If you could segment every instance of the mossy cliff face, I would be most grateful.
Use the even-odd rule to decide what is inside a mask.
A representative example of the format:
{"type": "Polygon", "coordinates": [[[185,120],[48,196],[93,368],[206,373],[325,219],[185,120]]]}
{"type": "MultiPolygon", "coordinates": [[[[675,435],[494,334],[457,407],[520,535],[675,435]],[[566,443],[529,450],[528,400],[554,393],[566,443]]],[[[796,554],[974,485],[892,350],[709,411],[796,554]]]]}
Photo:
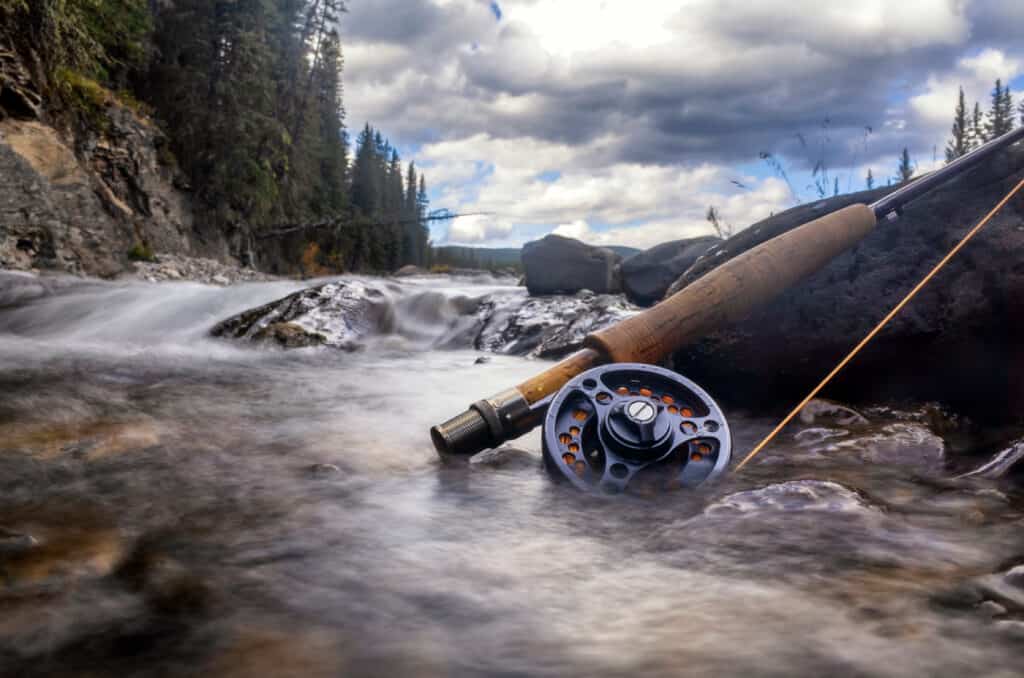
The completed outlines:
{"type": "Polygon", "coordinates": [[[71,273],[104,276],[116,275],[129,264],[129,252],[140,247],[156,251],[227,258],[227,246],[214,234],[196,234],[187,193],[176,187],[183,185],[166,150],[167,139],[141,112],[92,81],[76,75],[64,84],[73,89],[83,112],[74,126],[56,123],[43,109],[39,86],[31,65],[23,62],[13,50],[0,46],[0,260],[0,269],[54,269],[71,273]]]}

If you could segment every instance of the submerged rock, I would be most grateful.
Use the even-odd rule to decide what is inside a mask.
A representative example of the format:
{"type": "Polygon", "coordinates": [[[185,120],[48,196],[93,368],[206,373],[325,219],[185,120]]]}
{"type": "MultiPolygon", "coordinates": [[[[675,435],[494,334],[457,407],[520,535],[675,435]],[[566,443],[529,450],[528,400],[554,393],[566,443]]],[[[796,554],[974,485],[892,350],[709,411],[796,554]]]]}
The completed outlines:
{"type": "Polygon", "coordinates": [[[986,612],[989,616],[998,617],[1010,612],[1016,615],[1024,614],[1024,565],[1016,565],[1004,571],[976,578],[968,587],[968,593],[974,595],[983,602],[978,603],[979,607],[988,603],[986,612]]]}
{"type": "Polygon", "coordinates": [[[1016,443],[1000,452],[989,461],[981,466],[961,476],[962,477],[974,477],[992,479],[1004,478],[1011,473],[1014,469],[1024,465],[1020,462],[1024,459],[1024,441],[1016,443]]]}
{"type": "Polygon", "coordinates": [[[312,476],[316,479],[324,479],[335,476],[341,473],[341,469],[337,465],[328,463],[317,463],[308,468],[312,476]]]}
{"type": "Polygon", "coordinates": [[[524,450],[509,446],[504,446],[496,449],[486,450],[475,455],[469,459],[470,468],[480,469],[485,468],[493,469],[497,468],[517,470],[531,468],[541,468],[541,459],[536,455],[524,450]]]}
{"type": "Polygon", "coordinates": [[[830,422],[842,426],[869,424],[868,419],[858,412],[844,405],[823,399],[814,399],[803,408],[800,413],[800,421],[806,424],[830,422]]]}
{"type": "Polygon", "coordinates": [[[582,289],[588,289],[598,293],[617,293],[622,289],[616,272],[621,257],[611,250],[588,245],[575,239],[551,234],[539,240],[530,242],[523,246],[521,257],[524,270],[526,287],[531,295],[543,295],[573,293],[582,289]]]}
{"type": "Polygon", "coordinates": [[[767,512],[795,512],[822,511],[834,513],[872,514],[877,510],[868,504],[857,492],[835,482],[812,480],[795,480],[732,494],[710,504],[703,513],[708,516],[760,514],[767,512]]]}

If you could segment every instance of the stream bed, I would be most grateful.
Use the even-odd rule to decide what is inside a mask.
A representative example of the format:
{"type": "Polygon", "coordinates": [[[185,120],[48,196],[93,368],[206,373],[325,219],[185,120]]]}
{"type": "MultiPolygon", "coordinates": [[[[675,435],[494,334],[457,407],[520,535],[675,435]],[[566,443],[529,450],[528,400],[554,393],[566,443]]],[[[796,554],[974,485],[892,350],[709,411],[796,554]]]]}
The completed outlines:
{"type": "MultiPolygon", "coordinates": [[[[220,288],[188,283],[95,282],[4,276],[0,294],[0,676],[725,676],[1018,676],[1024,655],[1024,570],[1024,503],[1011,485],[953,477],[945,445],[921,415],[879,409],[855,427],[829,420],[806,423],[787,433],[746,470],[696,492],[651,498],[586,496],[551,481],[542,469],[537,432],[516,442],[516,449],[470,463],[441,463],[429,442],[428,428],[480,398],[519,382],[543,368],[543,361],[499,354],[480,364],[471,348],[438,350],[458,321],[448,301],[498,291],[512,298],[525,293],[500,280],[419,279],[386,284],[397,317],[394,330],[351,352],[322,347],[289,351],[208,337],[217,321],[302,288],[301,282],[256,283],[220,288]]],[[[727,412],[739,456],[776,422],[769,414],[727,412]]]]}

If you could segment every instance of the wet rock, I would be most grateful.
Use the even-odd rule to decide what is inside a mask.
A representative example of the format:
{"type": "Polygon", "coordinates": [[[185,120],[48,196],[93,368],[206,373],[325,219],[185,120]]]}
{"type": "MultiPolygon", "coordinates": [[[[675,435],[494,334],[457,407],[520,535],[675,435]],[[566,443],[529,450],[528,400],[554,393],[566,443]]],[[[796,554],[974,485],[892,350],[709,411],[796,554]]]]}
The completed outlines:
{"type": "Polygon", "coordinates": [[[541,461],[539,457],[529,452],[515,447],[504,446],[499,448],[485,451],[477,454],[470,458],[469,462],[472,468],[490,468],[513,469],[539,468],[541,461]]]}
{"type": "Polygon", "coordinates": [[[722,241],[718,237],[706,236],[663,243],[652,248],[634,255],[623,261],[620,267],[623,291],[631,302],[643,306],[650,306],[661,300],[670,286],[694,264],[698,258],[714,245],[722,241]]]}
{"type": "Polygon", "coordinates": [[[974,581],[973,586],[986,600],[993,601],[1007,610],[1017,614],[1024,613],[1024,565],[1018,565],[1003,572],[980,577],[974,581]]]}
{"type": "Polygon", "coordinates": [[[798,480],[774,484],[762,488],[731,494],[709,505],[704,512],[707,516],[758,514],[768,511],[775,512],[794,512],[820,511],[834,513],[872,513],[876,511],[857,492],[835,482],[812,480],[798,480]]]}
{"type": "MultiPolygon", "coordinates": [[[[675,355],[675,368],[717,394],[732,406],[762,406],[766,402],[796,402],[862,338],[975,223],[1024,176],[1024,148],[1011,148],[908,206],[899,222],[881,225],[856,247],[836,258],[825,268],[741,322],[709,334],[675,355]]],[[[1024,247],[1024,221],[1020,204],[1012,203],[991,221],[986,231],[958,256],[830,387],[830,395],[845,402],[937,401],[979,422],[1024,417],[1024,365],[1015,351],[1024,341],[1024,324],[1006,321],[1024,314],[1024,270],[1017,255],[1024,247]]],[[[679,281],[682,287],[740,253],[773,236],[853,202],[872,202],[891,188],[825,200],[789,210],[754,225],[708,251],[679,281]]]]}
{"type": "Polygon", "coordinates": [[[851,428],[816,427],[799,432],[796,437],[799,448],[817,457],[826,456],[842,456],[857,459],[866,463],[909,467],[924,472],[938,473],[943,470],[945,462],[945,442],[924,425],[910,422],[894,422],[870,426],[856,421],[851,428]]]}
{"type": "Polygon", "coordinates": [[[341,473],[341,469],[337,465],[326,463],[319,463],[311,466],[309,470],[313,477],[317,479],[324,479],[338,475],[341,473]]]}
{"type": "Polygon", "coordinates": [[[634,314],[638,311],[620,296],[614,295],[571,296],[553,296],[517,301],[504,298],[490,298],[483,303],[477,313],[480,320],[480,329],[474,342],[475,349],[505,354],[531,356],[545,358],[559,358],[579,349],[586,336],[634,314]]]}
{"type": "Polygon", "coordinates": [[[249,339],[255,341],[272,340],[279,345],[287,347],[322,345],[349,350],[357,349],[368,335],[389,331],[393,324],[393,307],[382,291],[363,282],[350,280],[330,283],[299,291],[284,298],[245,312],[221,322],[210,331],[213,336],[249,339]]]}
{"type": "Polygon", "coordinates": [[[974,477],[992,479],[1004,478],[1021,465],[1022,460],[1024,460],[1024,441],[1016,443],[994,456],[991,460],[970,472],[964,474],[960,477],[974,477]]]}
{"type": "Polygon", "coordinates": [[[865,425],[869,423],[867,418],[853,409],[841,404],[822,399],[815,399],[808,403],[800,412],[800,420],[805,424],[831,424],[848,427],[858,425],[865,425]]]}
{"type": "Polygon", "coordinates": [[[277,322],[266,326],[255,332],[252,336],[253,341],[262,342],[270,341],[286,348],[299,348],[323,345],[326,341],[326,337],[322,334],[308,331],[297,323],[277,322]]]}
{"type": "Polygon", "coordinates": [[[608,249],[591,246],[574,239],[552,234],[523,246],[521,255],[527,289],[531,295],[544,295],[575,292],[582,289],[588,289],[601,294],[618,292],[622,289],[616,271],[620,256],[608,249]]]}
{"type": "Polygon", "coordinates": [[[357,349],[368,336],[398,331],[417,339],[423,325],[446,323],[450,329],[434,340],[437,348],[467,348],[494,353],[549,358],[558,358],[580,348],[586,335],[634,314],[639,310],[619,295],[584,294],[528,298],[519,293],[498,292],[477,298],[459,297],[450,298],[434,292],[425,292],[395,304],[390,286],[358,280],[345,280],[307,289],[225,320],[210,331],[215,336],[265,341],[287,348],[317,345],[346,349],[357,349]]]}

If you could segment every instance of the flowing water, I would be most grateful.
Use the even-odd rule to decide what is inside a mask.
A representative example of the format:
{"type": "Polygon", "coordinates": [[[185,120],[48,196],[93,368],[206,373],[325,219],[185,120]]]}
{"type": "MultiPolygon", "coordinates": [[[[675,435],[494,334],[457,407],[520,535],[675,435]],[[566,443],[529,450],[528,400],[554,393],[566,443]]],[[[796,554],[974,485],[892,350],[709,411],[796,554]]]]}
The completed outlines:
{"type": "MultiPolygon", "coordinates": [[[[217,320],[299,289],[299,282],[261,283],[223,289],[192,284],[91,283],[6,276],[0,294],[0,675],[591,676],[757,675],[1016,676],[1024,653],[1024,625],[1006,600],[980,607],[964,587],[979,577],[1005,569],[1024,555],[1021,502],[1006,486],[952,480],[940,443],[921,424],[879,413],[884,422],[856,433],[821,425],[785,437],[747,471],[700,491],[651,499],[587,497],[549,480],[541,467],[536,433],[491,463],[439,463],[426,430],[478,398],[525,379],[544,363],[501,355],[481,365],[470,350],[435,350],[460,322],[457,299],[497,291],[513,296],[523,293],[494,281],[417,280],[379,284],[394,302],[398,329],[354,353],[321,348],[283,351],[207,338],[217,320]]],[[[731,413],[739,453],[774,423],[769,418],[731,413]]]]}

